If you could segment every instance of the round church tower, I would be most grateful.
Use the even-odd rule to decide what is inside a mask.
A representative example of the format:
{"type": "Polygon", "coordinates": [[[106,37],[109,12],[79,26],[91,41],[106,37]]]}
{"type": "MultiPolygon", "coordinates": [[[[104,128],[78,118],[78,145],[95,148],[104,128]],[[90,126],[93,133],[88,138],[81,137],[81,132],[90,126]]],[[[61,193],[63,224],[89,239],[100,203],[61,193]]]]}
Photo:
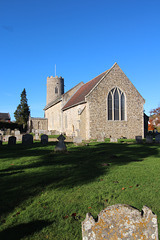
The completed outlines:
{"type": "Polygon", "coordinates": [[[52,77],[47,77],[47,103],[48,105],[51,101],[52,102],[62,95],[64,92],[64,78],[56,76],[55,77],[51,76],[52,77]]]}

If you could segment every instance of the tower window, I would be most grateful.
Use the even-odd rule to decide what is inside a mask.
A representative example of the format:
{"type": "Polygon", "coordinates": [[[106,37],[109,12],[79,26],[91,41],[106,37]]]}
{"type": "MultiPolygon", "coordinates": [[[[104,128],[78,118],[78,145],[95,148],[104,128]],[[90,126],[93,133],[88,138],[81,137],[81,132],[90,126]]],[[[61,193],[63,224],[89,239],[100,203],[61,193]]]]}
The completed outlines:
{"type": "Polygon", "coordinates": [[[55,93],[58,93],[58,87],[56,85],[55,89],[55,93]]]}
{"type": "Polygon", "coordinates": [[[108,120],[125,120],[125,96],[123,92],[122,93],[120,89],[116,87],[117,88],[114,88],[109,92],[107,101],[108,107],[108,120]]]}

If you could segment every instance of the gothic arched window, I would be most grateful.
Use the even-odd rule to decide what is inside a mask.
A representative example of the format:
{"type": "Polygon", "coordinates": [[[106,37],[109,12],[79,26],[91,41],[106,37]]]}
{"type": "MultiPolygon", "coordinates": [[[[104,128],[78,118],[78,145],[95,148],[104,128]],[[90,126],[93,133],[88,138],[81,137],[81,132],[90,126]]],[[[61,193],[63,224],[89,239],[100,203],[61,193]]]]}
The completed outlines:
{"type": "Polygon", "coordinates": [[[109,92],[107,101],[108,103],[108,120],[125,120],[125,96],[123,92],[118,88],[116,88],[118,87],[114,88],[109,92]]]}

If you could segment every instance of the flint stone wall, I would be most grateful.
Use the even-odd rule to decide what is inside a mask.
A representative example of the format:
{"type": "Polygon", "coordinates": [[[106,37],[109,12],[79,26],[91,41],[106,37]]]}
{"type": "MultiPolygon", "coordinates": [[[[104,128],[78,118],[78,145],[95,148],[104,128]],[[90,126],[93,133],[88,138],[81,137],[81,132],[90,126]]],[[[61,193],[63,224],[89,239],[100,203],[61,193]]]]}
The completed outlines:
{"type": "Polygon", "coordinates": [[[141,239],[145,240],[150,239],[158,240],[158,232],[157,217],[148,207],[144,206],[141,212],[134,208],[128,205],[118,204],[109,207],[101,211],[98,216],[98,220],[96,223],[91,214],[87,213],[86,218],[82,223],[82,240],[98,240],[102,239],[113,240],[134,240],[141,239]]]}

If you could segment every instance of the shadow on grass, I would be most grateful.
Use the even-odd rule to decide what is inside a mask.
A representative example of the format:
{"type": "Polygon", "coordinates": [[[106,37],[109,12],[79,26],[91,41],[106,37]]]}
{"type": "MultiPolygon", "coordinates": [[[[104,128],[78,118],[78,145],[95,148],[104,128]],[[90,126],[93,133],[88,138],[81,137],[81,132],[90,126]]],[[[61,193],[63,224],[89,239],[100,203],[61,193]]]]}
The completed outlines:
{"type": "Polygon", "coordinates": [[[0,210],[0,214],[8,212],[12,210],[25,200],[41,193],[45,189],[68,189],[95,181],[97,181],[110,171],[114,165],[123,165],[137,161],[137,162],[142,161],[147,157],[159,154],[159,146],[149,145],[123,144],[103,143],[92,144],[88,146],[74,147],[69,149],[69,154],[59,154],[55,153],[48,147],[53,146],[54,143],[49,143],[49,146],[43,146],[37,143],[31,147],[19,146],[13,150],[17,152],[8,152],[8,147],[3,153],[9,155],[6,161],[12,160],[12,163],[15,159],[15,165],[4,169],[0,170],[0,191],[1,195],[0,200],[1,207],[0,210]],[[19,157],[26,157],[28,163],[24,165],[21,159],[22,166],[17,162],[19,157]],[[38,156],[36,160],[31,156],[38,156]],[[106,163],[105,167],[102,165],[106,163]]]}
{"type": "Polygon", "coordinates": [[[39,231],[45,227],[46,227],[52,224],[52,222],[42,220],[38,220],[36,221],[30,222],[28,223],[20,224],[16,226],[9,228],[0,232],[0,239],[3,240],[19,240],[32,234],[39,231]]]}

